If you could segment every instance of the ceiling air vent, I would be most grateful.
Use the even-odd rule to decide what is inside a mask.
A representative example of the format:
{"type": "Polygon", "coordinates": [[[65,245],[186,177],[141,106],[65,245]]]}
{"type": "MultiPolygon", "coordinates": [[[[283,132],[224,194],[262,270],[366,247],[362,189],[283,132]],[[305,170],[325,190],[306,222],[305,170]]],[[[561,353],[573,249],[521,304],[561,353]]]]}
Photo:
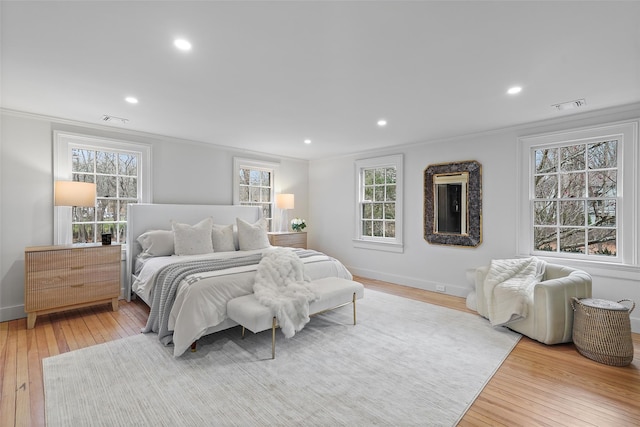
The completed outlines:
{"type": "Polygon", "coordinates": [[[109,115],[103,115],[102,117],[102,121],[107,122],[113,122],[121,124],[126,124],[129,120],[125,118],[122,118],[109,115]]]}
{"type": "Polygon", "coordinates": [[[572,109],[583,107],[587,104],[586,103],[585,99],[578,99],[580,100],[576,100],[552,105],[553,108],[558,111],[562,111],[572,109]]]}

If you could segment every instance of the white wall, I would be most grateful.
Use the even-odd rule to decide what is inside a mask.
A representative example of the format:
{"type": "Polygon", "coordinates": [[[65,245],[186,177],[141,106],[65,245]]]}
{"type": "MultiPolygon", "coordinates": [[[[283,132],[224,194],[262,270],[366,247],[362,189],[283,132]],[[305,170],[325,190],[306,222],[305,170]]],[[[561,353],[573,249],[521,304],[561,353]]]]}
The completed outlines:
{"type": "MultiPolygon", "coordinates": [[[[598,113],[592,113],[500,131],[442,141],[429,141],[400,149],[306,162],[237,151],[227,148],[155,135],[123,133],[107,129],[46,119],[33,116],[3,112],[0,148],[0,266],[0,321],[23,317],[24,250],[26,246],[51,244],[53,239],[52,202],[52,130],[61,130],[149,143],[152,147],[153,179],[153,202],[158,203],[208,203],[227,204],[232,202],[232,160],[234,156],[279,162],[281,166],[276,174],[276,192],[293,192],[296,196],[296,208],[288,214],[290,219],[296,216],[307,219],[310,247],[324,251],[341,260],[356,274],[434,291],[437,285],[445,285],[448,294],[464,296],[472,289],[466,274],[475,267],[488,264],[491,258],[507,258],[516,256],[516,216],[518,199],[517,180],[517,137],[640,117],[640,104],[598,113]],[[429,164],[476,159],[483,165],[483,242],[477,249],[429,245],[423,238],[423,171],[429,164]],[[405,164],[404,254],[353,248],[355,210],[354,203],[355,189],[354,162],[358,159],[400,152],[404,154],[405,164]]],[[[637,268],[613,275],[605,269],[584,268],[594,276],[594,297],[615,300],[628,298],[640,303],[640,272],[637,268]]],[[[640,309],[632,312],[632,328],[640,333],[640,309]]]]}
{"type": "MultiPolygon", "coordinates": [[[[592,113],[500,131],[442,141],[427,142],[398,149],[313,161],[309,164],[310,199],[309,238],[310,246],[340,259],[355,274],[434,291],[437,285],[444,285],[448,294],[466,296],[472,288],[467,272],[481,265],[486,265],[494,258],[512,258],[517,256],[518,169],[517,146],[521,136],[568,129],[640,117],[640,104],[598,113],[592,113]],[[423,239],[423,171],[430,164],[477,159],[482,164],[483,224],[483,243],[476,248],[430,245],[423,239]],[[404,253],[398,254],[353,247],[355,208],[355,160],[395,153],[404,153],[405,204],[404,209],[404,253]]],[[[610,271],[605,268],[580,265],[593,276],[593,297],[612,300],[631,299],[640,303],[640,268],[630,268],[625,271],[610,271]]],[[[640,309],[631,313],[634,331],[640,332],[640,309]]]]}
{"type": "Polygon", "coordinates": [[[0,280],[0,321],[24,316],[23,306],[24,296],[24,246],[52,244],[53,235],[53,213],[52,154],[51,131],[48,123],[13,117],[9,124],[3,117],[2,123],[1,186],[1,227],[0,257],[1,261],[0,280]],[[40,142],[47,139],[50,143],[46,144],[40,142]]]}
{"type": "Polygon", "coordinates": [[[19,113],[3,111],[1,117],[0,172],[0,321],[4,321],[24,317],[24,247],[53,244],[53,157],[52,139],[53,131],[57,130],[146,143],[152,145],[152,203],[216,204],[232,204],[233,156],[273,162],[280,164],[276,173],[276,191],[293,192],[296,196],[296,208],[289,212],[290,216],[307,217],[308,161],[279,158],[202,143],[155,135],[129,132],[121,132],[102,126],[92,126],[19,113]]]}

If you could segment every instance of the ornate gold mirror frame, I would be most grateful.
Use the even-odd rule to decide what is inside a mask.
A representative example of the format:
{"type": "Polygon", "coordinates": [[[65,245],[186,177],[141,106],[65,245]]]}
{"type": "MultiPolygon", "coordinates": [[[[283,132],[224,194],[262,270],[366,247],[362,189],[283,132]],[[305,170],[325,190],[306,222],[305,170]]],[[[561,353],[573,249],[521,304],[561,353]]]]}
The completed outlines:
{"type": "Polygon", "coordinates": [[[432,244],[452,245],[476,247],[482,242],[482,166],[476,161],[461,162],[430,165],[424,170],[424,237],[426,241],[432,244]]]}

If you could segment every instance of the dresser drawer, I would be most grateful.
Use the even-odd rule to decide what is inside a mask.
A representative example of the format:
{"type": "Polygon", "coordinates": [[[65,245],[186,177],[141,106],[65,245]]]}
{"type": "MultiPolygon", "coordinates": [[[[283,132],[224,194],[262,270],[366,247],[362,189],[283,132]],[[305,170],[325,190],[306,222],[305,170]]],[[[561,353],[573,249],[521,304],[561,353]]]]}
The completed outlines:
{"type": "Polygon", "coordinates": [[[272,232],[267,234],[271,245],[306,249],[307,247],[307,232],[272,232]]]}
{"type": "Polygon", "coordinates": [[[56,288],[84,283],[112,281],[119,276],[120,266],[119,262],[109,264],[72,267],[64,269],[44,270],[26,273],[26,288],[27,292],[50,288],[56,288]]]}
{"type": "Polygon", "coordinates": [[[118,297],[120,290],[119,283],[111,281],[112,282],[93,282],[74,284],[68,284],[62,287],[41,289],[31,294],[25,302],[25,311],[36,311],[61,307],[93,301],[118,297]]]}
{"type": "Polygon", "coordinates": [[[26,264],[26,269],[31,272],[65,268],[87,267],[88,266],[120,262],[121,256],[121,250],[119,245],[99,247],[78,248],[32,252],[27,253],[25,260],[26,264]]]}
{"type": "Polygon", "coordinates": [[[121,262],[121,250],[119,245],[117,246],[106,246],[84,249],[80,250],[72,248],[73,256],[72,266],[82,266],[86,267],[108,263],[117,263],[121,262]]]}

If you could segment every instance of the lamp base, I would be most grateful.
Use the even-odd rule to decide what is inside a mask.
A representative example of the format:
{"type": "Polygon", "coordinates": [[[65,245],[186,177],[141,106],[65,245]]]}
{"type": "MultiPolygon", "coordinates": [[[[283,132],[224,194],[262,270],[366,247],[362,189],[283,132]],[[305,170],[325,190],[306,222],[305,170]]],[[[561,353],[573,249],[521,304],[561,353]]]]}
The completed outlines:
{"type": "Polygon", "coordinates": [[[280,218],[281,218],[280,225],[280,232],[287,232],[289,223],[288,220],[288,214],[287,209],[282,209],[281,215],[280,218]]]}

